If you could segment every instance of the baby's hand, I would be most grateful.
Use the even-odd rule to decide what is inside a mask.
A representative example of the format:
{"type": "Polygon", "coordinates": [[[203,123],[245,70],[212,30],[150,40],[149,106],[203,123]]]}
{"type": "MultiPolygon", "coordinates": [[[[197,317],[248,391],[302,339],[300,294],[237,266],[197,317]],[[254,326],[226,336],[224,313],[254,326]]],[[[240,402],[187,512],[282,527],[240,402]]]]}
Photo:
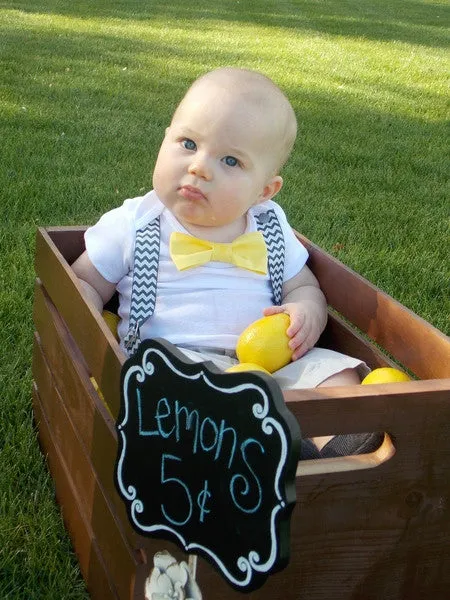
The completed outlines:
{"type": "Polygon", "coordinates": [[[292,359],[294,361],[302,356],[315,345],[319,338],[323,328],[323,317],[310,309],[310,305],[307,310],[302,303],[292,302],[276,306],[272,306],[264,309],[263,314],[267,316],[280,313],[285,313],[289,315],[290,319],[290,324],[286,332],[290,338],[289,347],[293,350],[292,359]]]}

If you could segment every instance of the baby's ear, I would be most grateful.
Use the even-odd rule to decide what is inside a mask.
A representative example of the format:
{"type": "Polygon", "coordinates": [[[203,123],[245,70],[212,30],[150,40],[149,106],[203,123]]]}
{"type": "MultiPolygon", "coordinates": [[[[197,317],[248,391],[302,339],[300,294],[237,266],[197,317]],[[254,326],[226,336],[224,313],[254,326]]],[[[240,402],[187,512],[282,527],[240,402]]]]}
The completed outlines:
{"type": "Polygon", "coordinates": [[[264,202],[274,197],[281,189],[283,184],[283,180],[281,176],[277,175],[269,180],[264,187],[262,192],[256,204],[264,202]]]}

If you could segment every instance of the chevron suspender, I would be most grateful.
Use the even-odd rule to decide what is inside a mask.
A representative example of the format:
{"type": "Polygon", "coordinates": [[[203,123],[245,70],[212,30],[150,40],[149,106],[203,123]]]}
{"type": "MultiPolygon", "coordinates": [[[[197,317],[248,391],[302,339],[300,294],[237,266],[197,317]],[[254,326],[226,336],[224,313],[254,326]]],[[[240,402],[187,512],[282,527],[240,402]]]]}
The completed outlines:
{"type": "MultiPolygon", "coordinates": [[[[153,314],[155,308],[160,246],[160,221],[158,217],[136,233],[131,300],[129,329],[123,343],[129,355],[134,354],[140,343],[140,328],[153,314]]],[[[282,300],[282,290],[284,270],[285,250],[284,236],[275,211],[272,209],[256,217],[257,227],[263,234],[268,251],[268,268],[271,281],[274,304],[280,305],[282,300]]]]}
{"type": "Polygon", "coordinates": [[[129,329],[123,343],[129,356],[135,353],[140,343],[140,327],[153,313],[155,309],[160,247],[160,220],[158,216],[147,225],[136,232],[130,312],[129,329]]]}
{"type": "Polygon", "coordinates": [[[273,302],[276,306],[282,304],[282,289],[284,277],[285,249],[285,245],[284,236],[278,219],[274,210],[271,209],[266,212],[256,216],[257,227],[262,233],[266,243],[268,254],[268,269],[272,287],[273,302]]]}

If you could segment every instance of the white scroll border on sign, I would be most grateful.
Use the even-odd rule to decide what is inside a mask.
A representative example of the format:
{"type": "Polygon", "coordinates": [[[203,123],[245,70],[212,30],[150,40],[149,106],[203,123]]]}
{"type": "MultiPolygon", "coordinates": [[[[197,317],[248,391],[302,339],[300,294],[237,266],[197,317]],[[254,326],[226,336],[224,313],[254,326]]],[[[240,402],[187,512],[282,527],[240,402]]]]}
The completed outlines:
{"type": "Polygon", "coordinates": [[[251,580],[253,571],[266,573],[270,570],[276,560],[277,552],[277,542],[275,528],[276,517],[279,511],[286,507],[279,489],[280,478],[287,458],[288,442],[281,424],[271,417],[267,417],[269,409],[269,399],[265,391],[252,383],[247,383],[229,388],[218,387],[211,382],[203,369],[193,375],[189,375],[177,369],[165,354],[156,348],[149,348],[142,355],[142,366],[130,367],[125,376],[123,384],[124,410],[124,418],[117,428],[122,440],[122,449],[117,466],[117,479],[121,492],[126,499],[131,502],[131,517],[135,525],[141,530],[150,533],[160,531],[168,531],[179,539],[186,552],[192,552],[198,549],[210,556],[230,582],[239,587],[247,586],[251,580]],[[132,485],[125,487],[122,478],[123,461],[125,457],[127,440],[123,429],[128,421],[129,406],[128,389],[128,382],[131,377],[135,376],[138,382],[143,383],[146,377],[155,375],[155,368],[151,361],[150,354],[157,354],[176,375],[192,380],[202,378],[209,387],[226,394],[233,394],[249,389],[255,390],[261,395],[262,403],[254,403],[252,411],[255,418],[261,421],[261,431],[267,435],[272,435],[274,430],[278,432],[281,443],[280,459],[277,467],[274,485],[274,490],[279,503],[275,505],[271,513],[270,526],[271,546],[270,555],[263,564],[257,551],[249,550],[248,557],[240,556],[237,560],[236,564],[239,570],[244,574],[244,578],[240,580],[233,576],[216,554],[209,549],[195,542],[187,543],[183,536],[178,532],[166,524],[142,525],[139,520],[139,515],[143,510],[143,503],[137,496],[136,488],[132,485]]]}

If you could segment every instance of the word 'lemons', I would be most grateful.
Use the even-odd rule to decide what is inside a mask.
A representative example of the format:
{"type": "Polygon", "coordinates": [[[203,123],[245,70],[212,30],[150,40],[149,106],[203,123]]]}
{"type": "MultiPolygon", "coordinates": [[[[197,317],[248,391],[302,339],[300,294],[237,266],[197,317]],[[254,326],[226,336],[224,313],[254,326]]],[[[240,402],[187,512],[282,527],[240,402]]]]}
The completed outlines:
{"type": "Polygon", "coordinates": [[[402,382],[411,381],[410,377],[403,372],[397,369],[388,367],[384,367],[375,369],[366,376],[361,383],[363,384],[374,384],[389,383],[402,382]]]}
{"type": "Polygon", "coordinates": [[[238,360],[242,363],[253,363],[261,366],[270,373],[274,372],[288,364],[292,358],[292,351],[288,345],[290,338],[287,336],[286,331],[290,323],[290,319],[288,315],[284,313],[280,313],[264,317],[250,324],[239,337],[236,348],[236,353],[238,360]]]}
{"type": "Polygon", "coordinates": [[[266,370],[266,369],[259,365],[254,363],[239,363],[235,365],[226,369],[226,372],[234,372],[257,371],[261,371],[266,373],[270,375],[269,371],[266,370]]]}

